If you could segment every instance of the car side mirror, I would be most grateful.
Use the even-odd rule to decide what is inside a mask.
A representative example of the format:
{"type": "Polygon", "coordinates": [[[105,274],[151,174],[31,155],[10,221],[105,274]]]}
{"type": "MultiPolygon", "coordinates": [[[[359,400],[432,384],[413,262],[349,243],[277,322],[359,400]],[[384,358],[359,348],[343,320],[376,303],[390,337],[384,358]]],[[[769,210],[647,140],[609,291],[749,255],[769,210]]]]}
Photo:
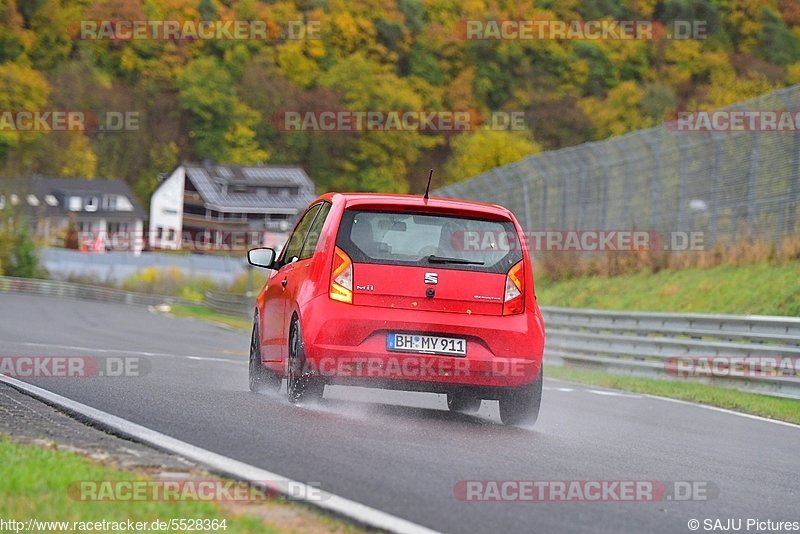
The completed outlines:
{"type": "Polygon", "coordinates": [[[274,265],[276,257],[276,251],[271,248],[262,247],[249,250],[247,256],[248,261],[252,266],[261,267],[269,269],[275,269],[274,265]]]}

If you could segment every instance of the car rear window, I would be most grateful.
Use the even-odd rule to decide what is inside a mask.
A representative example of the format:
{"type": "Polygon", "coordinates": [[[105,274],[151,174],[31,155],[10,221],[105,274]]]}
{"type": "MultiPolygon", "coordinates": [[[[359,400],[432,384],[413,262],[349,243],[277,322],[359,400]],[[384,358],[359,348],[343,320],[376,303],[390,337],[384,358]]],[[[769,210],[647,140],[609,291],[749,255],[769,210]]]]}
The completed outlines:
{"type": "Polygon", "coordinates": [[[518,237],[513,222],[435,214],[361,210],[345,210],[337,238],[337,246],[346,252],[355,263],[373,263],[432,267],[449,269],[504,273],[522,258],[518,237]]]}

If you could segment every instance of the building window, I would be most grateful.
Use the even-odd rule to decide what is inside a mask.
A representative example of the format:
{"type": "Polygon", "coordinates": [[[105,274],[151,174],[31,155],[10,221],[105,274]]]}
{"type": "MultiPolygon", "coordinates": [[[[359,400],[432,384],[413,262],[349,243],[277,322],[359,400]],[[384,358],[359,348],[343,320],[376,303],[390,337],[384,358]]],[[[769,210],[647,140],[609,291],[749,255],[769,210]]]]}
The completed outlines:
{"type": "Polygon", "coordinates": [[[107,233],[109,234],[124,233],[128,231],[128,223],[107,223],[107,233]]]}
{"type": "Polygon", "coordinates": [[[94,212],[98,210],[99,206],[99,202],[97,197],[87,197],[84,209],[89,212],[94,212]]]}
{"type": "Polygon", "coordinates": [[[70,211],[80,211],[82,207],[82,199],[77,196],[73,196],[69,198],[68,206],[70,211]]]}
{"type": "Polygon", "coordinates": [[[51,194],[47,194],[44,198],[46,204],[52,207],[58,206],[58,202],[55,196],[51,194]]]}
{"type": "Polygon", "coordinates": [[[104,209],[108,211],[115,211],[117,202],[117,195],[106,195],[104,198],[104,209]]]}
{"type": "Polygon", "coordinates": [[[116,203],[116,211],[133,211],[134,209],[132,204],[129,199],[125,196],[117,196],[116,203]]]}
{"type": "MultiPolygon", "coordinates": [[[[206,210],[204,206],[200,206],[188,204],[184,204],[184,214],[194,215],[201,216],[205,216],[206,210]]],[[[166,210],[163,211],[166,213],[166,210]]]]}
{"type": "Polygon", "coordinates": [[[173,228],[169,228],[167,234],[167,241],[173,241],[175,238],[175,231],[173,228]]]}
{"type": "Polygon", "coordinates": [[[28,194],[26,198],[28,204],[33,207],[39,206],[40,203],[38,199],[35,195],[31,194],[28,194]]]}

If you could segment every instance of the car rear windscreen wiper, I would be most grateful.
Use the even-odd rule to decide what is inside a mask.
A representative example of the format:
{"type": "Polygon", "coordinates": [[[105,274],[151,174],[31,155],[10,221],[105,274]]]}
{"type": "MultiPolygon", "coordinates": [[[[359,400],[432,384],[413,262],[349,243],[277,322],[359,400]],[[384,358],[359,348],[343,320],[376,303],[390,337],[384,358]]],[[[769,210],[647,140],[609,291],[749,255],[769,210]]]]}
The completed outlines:
{"type": "Polygon", "coordinates": [[[427,257],[428,262],[433,263],[449,263],[454,264],[477,265],[482,265],[486,262],[480,261],[475,261],[463,259],[462,258],[444,257],[433,255],[427,257]]]}

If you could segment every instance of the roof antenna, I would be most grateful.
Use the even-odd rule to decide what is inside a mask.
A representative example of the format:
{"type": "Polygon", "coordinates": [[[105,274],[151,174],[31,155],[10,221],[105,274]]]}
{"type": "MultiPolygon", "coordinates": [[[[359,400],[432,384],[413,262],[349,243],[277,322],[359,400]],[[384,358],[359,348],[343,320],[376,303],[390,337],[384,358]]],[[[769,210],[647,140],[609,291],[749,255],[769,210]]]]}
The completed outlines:
{"type": "Polygon", "coordinates": [[[431,169],[429,173],[429,175],[425,193],[423,197],[423,198],[426,202],[429,198],[429,188],[430,188],[433,171],[433,169],[431,169]]]}

